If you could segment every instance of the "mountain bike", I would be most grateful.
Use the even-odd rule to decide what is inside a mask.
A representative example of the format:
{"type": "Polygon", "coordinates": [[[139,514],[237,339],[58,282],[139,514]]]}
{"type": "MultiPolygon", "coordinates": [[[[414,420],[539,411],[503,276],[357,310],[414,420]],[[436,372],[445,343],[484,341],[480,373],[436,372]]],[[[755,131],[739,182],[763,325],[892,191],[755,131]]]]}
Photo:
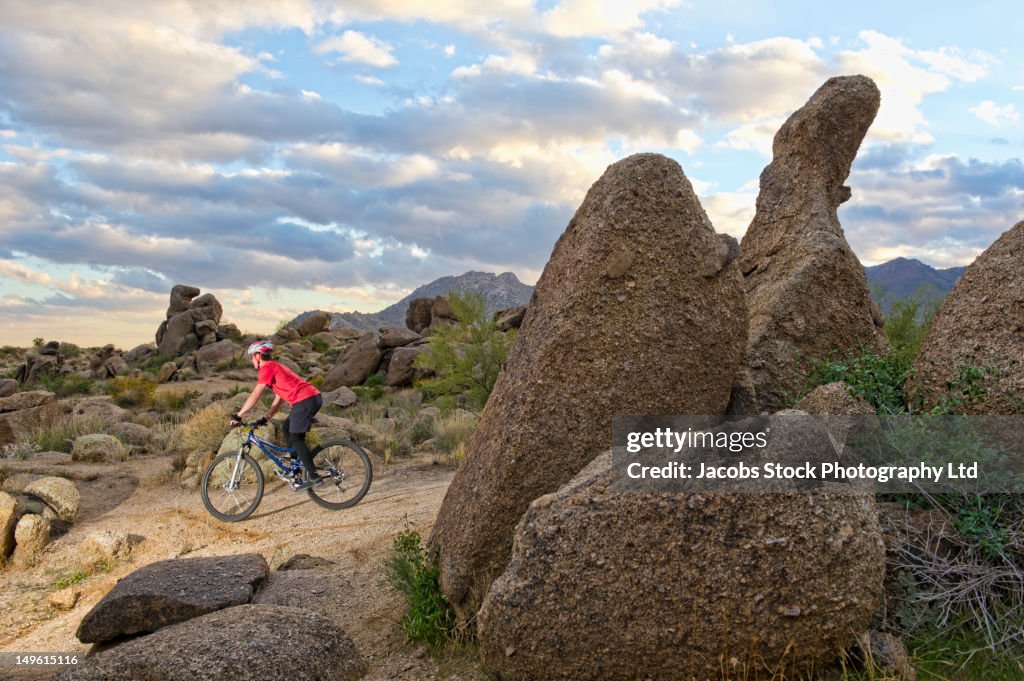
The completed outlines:
{"type": "MultiPolygon", "coordinates": [[[[292,487],[304,478],[304,467],[294,454],[294,449],[273,444],[256,435],[256,424],[240,424],[246,431],[245,438],[237,452],[226,452],[215,457],[202,476],[200,491],[204,505],[210,514],[222,521],[231,522],[243,520],[253,513],[262,499],[264,490],[264,475],[260,466],[250,454],[254,445],[275,465],[275,474],[292,487]]],[[[320,506],[337,511],[354,506],[365,496],[372,482],[372,464],[366,452],[356,443],[345,440],[332,440],[315,447],[311,452],[317,472],[324,479],[319,484],[306,490],[311,499],[320,506]]]]}

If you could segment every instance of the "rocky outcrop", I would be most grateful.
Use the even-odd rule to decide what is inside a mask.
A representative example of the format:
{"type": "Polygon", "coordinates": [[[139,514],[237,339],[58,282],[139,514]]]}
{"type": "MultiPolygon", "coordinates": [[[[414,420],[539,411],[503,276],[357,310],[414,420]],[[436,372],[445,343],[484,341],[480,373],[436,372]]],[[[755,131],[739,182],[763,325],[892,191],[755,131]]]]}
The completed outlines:
{"type": "MultiPolygon", "coordinates": [[[[486,664],[503,678],[519,680],[542,678],[603,679],[741,677],[755,667],[769,676],[782,669],[797,674],[831,659],[865,629],[881,598],[884,569],[884,547],[872,497],[828,491],[765,493],[653,493],[621,488],[612,472],[610,452],[598,458],[561,490],[533,501],[517,528],[511,564],[489,590],[478,618],[478,635],[486,664]]],[[[833,450],[828,431],[819,421],[784,412],[772,422],[767,461],[804,460],[833,450]]]]}
{"type": "Polygon", "coordinates": [[[130,369],[126,360],[116,349],[111,343],[102,348],[94,355],[90,358],[89,367],[93,377],[100,380],[111,378],[128,373],[130,369]]]}
{"type": "Polygon", "coordinates": [[[64,364],[64,357],[55,352],[49,352],[50,348],[46,348],[47,353],[37,352],[26,355],[25,362],[17,369],[15,377],[17,381],[23,384],[37,381],[44,375],[50,375],[58,373],[64,364]]]}
{"type": "Polygon", "coordinates": [[[360,678],[365,670],[365,664],[351,638],[330,619],[307,610],[279,605],[240,605],[161,629],[156,633],[129,641],[85,659],[81,664],[55,677],[61,681],[98,681],[112,679],[144,679],[148,681],[247,681],[254,678],[263,681],[292,681],[298,679],[316,679],[350,681],[360,678]]]}
{"type": "Polygon", "coordinates": [[[920,397],[926,409],[948,402],[953,410],[974,414],[1007,415],[1024,413],[1024,220],[1001,236],[968,267],[940,308],[923,341],[915,365],[915,382],[909,390],[911,398],[920,397]]]}
{"type": "Polygon", "coordinates": [[[458,321],[446,296],[441,295],[431,298],[418,298],[409,302],[409,306],[406,312],[406,327],[416,333],[425,336],[430,334],[430,329],[440,324],[458,321]]]}
{"type": "Polygon", "coordinates": [[[223,312],[222,306],[212,294],[199,295],[199,289],[190,286],[176,285],[171,292],[166,321],[161,324],[156,334],[157,346],[160,354],[171,357],[175,357],[187,354],[207,345],[215,343],[218,339],[217,332],[223,312]]]}
{"type": "Polygon", "coordinates": [[[15,442],[20,434],[30,433],[37,428],[43,428],[52,424],[59,417],[59,407],[54,393],[43,391],[27,391],[0,398],[0,446],[15,442]]]}
{"type": "Polygon", "coordinates": [[[142,567],[121,580],[82,619],[76,635],[83,643],[94,643],[112,640],[122,636],[153,631],[221,609],[250,602],[257,585],[267,576],[268,568],[265,559],[256,553],[232,556],[188,558],[162,561],[142,567]]]}
{"type": "Polygon", "coordinates": [[[528,306],[523,305],[496,311],[493,317],[495,325],[500,331],[506,332],[511,330],[520,328],[528,306]]]}
{"type": "Polygon", "coordinates": [[[48,476],[37,479],[25,487],[25,492],[41,500],[54,510],[59,518],[65,522],[74,523],[81,501],[81,497],[73,482],[67,479],[53,476],[48,476]]]}
{"type": "Polygon", "coordinates": [[[18,381],[15,379],[0,379],[0,398],[8,397],[17,392],[18,386],[18,381]]]}
{"type": "Polygon", "coordinates": [[[830,78],[782,127],[774,138],[772,163],[761,173],[757,212],[741,243],[739,262],[744,278],[750,315],[747,359],[759,409],[775,410],[802,387],[810,362],[866,348],[884,348],[886,343],[881,333],[881,317],[870,297],[862,265],[847,243],[837,216],[837,207],[851,197],[851,190],[843,185],[861,143],[878,109],[881,95],[872,81],[864,76],[830,78]]]}
{"type": "Polygon", "coordinates": [[[416,380],[430,374],[429,371],[416,368],[414,363],[417,356],[426,349],[424,345],[414,345],[395,349],[389,364],[385,382],[387,386],[397,387],[411,384],[416,380]]]}
{"type": "Polygon", "coordinates": [[[558,489],[607,446],[612,417],[617,414],[724,414],[745,346],[746,314],[740,277],[733,261],[736,240],[715,233],[678,163],[657,154],[639,154],[613,164],[593,186],[558,243],[538,283],[526,317],[442,505],[430,543],[439,552],[442,590],[462,617],[473,616],[491,581],[503,571],[511,554],[513,529],[532,499],[558,489]]]}
{"type": "Polygon", "coordinates": [[[201,372],[208,372],[222,365],[228,364],[243,357],[246,350],[232,341],[225,339],[202,347],[196,353],[195,361],[197,370],[201,372]]]}
{"type": "Polygon", "coordinates": [[[316,310],[308,315],[298,324],[297,329],[299,335],[303,337],[313,336],[318,333],[328,331],[330,327],[331,317],[330,313],[319,310],[316,310]]]}
{"type": "Polygon", "coordinates": [[[375,372],[382,359],[382,353],[378,333],[365,333],[359,340],[340,356],[335,364],[327,374],[320,390],[328,392],[342,386],[354,386],[362,384],[367,378],[375,372]]]}
{"type": "Polygon", "coordinates": [[[420,334],[406,328],[392,327],[385,327],[380,329],[380,344],[381,348],[386,349],[402,347],[406,346],[421,338],[420,334]]]}

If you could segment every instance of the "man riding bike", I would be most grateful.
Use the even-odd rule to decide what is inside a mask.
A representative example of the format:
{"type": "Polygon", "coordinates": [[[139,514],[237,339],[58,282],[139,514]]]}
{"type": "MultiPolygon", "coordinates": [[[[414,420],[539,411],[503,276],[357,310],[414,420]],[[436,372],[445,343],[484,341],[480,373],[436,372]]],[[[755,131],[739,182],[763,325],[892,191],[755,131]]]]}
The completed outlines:
{"type": "Polygon", "coordinates": [[[306,436],[312,425],[313,420],[323,403],[322,396],[315,387],[281,364],[271,359],[273,344],[269,341],[256,341],[249,346],[247,353],[258,372],[258,382],[249,397],[239,411],[231,417],[231,426],[242,424],[242,416],[255,406],[268,385],[276,397],[265,416],[256,421],[254,425],[264,425],[277,413],[282,401],[287,401],[292,408],[285,422],[283,428],[288,446],[294,449],[306,472],[306,479],[292,485],[299,490],[305,490],[324,481],[316,472],[312,456],[306,444],[306,436]]]}

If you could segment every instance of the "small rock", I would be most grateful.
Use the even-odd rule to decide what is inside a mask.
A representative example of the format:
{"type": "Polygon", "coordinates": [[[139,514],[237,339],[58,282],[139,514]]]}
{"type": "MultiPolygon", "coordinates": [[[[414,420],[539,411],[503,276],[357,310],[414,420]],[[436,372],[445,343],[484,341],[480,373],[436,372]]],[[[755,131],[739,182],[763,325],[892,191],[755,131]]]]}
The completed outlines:
{"type": "Polygon", "coordinates": [[[11,396],[17,391],[18,383],[16,379],[0,379],[0,398],[11,396]]]}
{"type": "Polygon", "coordinates": [[[110,530],[105,530],[92,533],[81,544],[80,551],[86,558],[89,563],[101,560],[111,563],[128,557],[135,543],[127,533],[110,530]]]}
{"type": "Polygon", "coordinates": [[[48,542],[50,535],[50,522],[38,515],[26,514],[19,520],[15,530],[15,542],[16,546],[12,560],[15,567],[24,568],[29,567],[34,564],[48,542]]]}
{"type": "Polygon", "coordinates": [[[50,606],[56,609],[65,611],[73,609],[78,602],[81,596],[81,590],[71,587],[60,590],[51,594],[48,600],[50,606]]]}
{"type": "Polygon", "coordinates": [[[97,433],[97,434],[82,435],[75,439],[72,448],[72,460],[77,461],[97,462],[114,461],[123,461],[128,458],[129,450],[121,441],[111,435],[97,433]]]}
{"type": "Polygon", "coordinates": [[[25,492],[41,499],[56,512],[59,517],[66,522],[73,523],[80,505],[81,497],[75,485],[67,479],[53,476],[49,476],[34,481],[25,487],[25,492]]]}

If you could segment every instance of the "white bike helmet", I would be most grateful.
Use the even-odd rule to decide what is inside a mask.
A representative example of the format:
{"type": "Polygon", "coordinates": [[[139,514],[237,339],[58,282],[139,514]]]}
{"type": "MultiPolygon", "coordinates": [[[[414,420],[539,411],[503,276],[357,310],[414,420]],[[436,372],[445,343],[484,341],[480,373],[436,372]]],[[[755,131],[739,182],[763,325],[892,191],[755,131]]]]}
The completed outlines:
{"type": "Polygon", "coordinates": [[[256,341],[250,345],[247,351],[247,355],[251,356],[260,352],[260,354],[269,352],[273,350],[273,343],[265,340],[263,341],[256,341]]]}

